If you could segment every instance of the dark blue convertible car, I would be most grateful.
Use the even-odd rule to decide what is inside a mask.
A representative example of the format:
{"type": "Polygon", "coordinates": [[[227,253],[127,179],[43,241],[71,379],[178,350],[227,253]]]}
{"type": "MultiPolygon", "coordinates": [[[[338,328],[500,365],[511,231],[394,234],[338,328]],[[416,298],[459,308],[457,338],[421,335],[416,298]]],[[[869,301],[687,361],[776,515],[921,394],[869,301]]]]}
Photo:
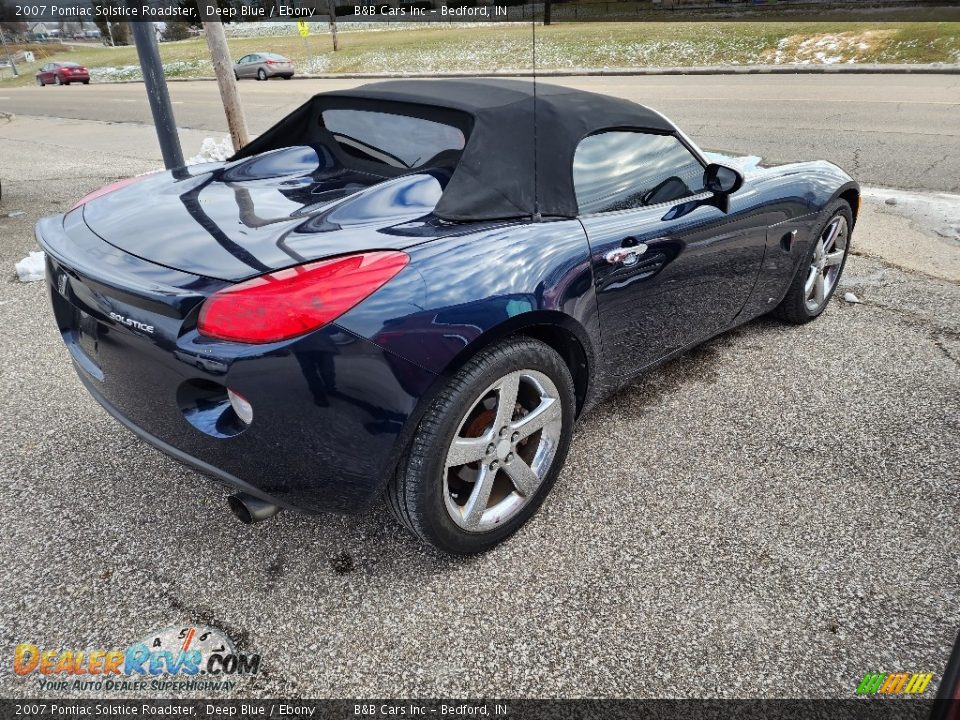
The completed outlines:
{"type": "Polygon", "coordinates": [[[224,163],[196,165],[125,181],[85,197],[70,212],[41,220],[36,237],[46,251],[54,317],[80,378],[94,398],[141,439],[235,489],[229,505],[246,522],[264,519],[282,508],[356,513],[382,495],[397,518],[420,538],[454,554],[481,552],[508,537],[534,514],[561,471],[578,415],[649,368],[766,312],[797,324],[814,319],[824,310],[842,272],[859,204],[858,185],[826,161],[747,169],[709,163],[702,152],[664,116],[628,101],[526,81],[442,80],[384,82],[316,96],[224,163]]]}

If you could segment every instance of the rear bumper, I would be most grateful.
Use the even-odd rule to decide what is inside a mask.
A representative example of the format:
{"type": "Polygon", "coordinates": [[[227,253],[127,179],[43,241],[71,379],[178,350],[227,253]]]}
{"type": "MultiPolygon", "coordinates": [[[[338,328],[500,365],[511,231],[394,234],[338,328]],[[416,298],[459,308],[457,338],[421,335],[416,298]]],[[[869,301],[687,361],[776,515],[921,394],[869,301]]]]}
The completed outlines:
{"type": "Polygon", "coordinates": [[[245,492],[282,507],[290,507],[279,499],[268,495],[256,487],[225,471],[186,453],[143,429],[137,425],[106,399],[86,373],[76,362],[74,366],[79,378],[93,398],[117,421],[144,441],[175,460],[236,490],[245,492]]]}
{"type": "Polygon", "coordinates": [[[378,495],[412,432],[425,396],[433,390],[438,376],[387,352],[375,344],[333,324],[289,342],[255,346],[215,341],[197,335],[195,321],[202,298],[224,284],[153,265],[112,247],[89,231],[76,211],[65,218],[44,219],[37,227],[37,240],[47,253],[47,276],[55,320],[85,387],[110,414],[141,438],[172,457],[231,486],[281,506],[308,511],[360,512],[378,495]],[[254,407],[254,421],[249,426],[224,428],[220,423],[230,403],[216,404],[228,387],[245,397],[254,407]],[[119,323],[116,318],[132,318],[151,327],[148,332],[119,323]]]}

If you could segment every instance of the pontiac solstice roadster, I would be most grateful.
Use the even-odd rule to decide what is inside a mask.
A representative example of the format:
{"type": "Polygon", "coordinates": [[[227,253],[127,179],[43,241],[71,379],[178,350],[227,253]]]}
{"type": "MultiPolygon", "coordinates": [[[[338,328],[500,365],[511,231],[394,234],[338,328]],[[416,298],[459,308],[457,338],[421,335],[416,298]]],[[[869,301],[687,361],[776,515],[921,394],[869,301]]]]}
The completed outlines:
{"type": "Polygon", "coordinates": [[[228,504],[244,522],[262,520],[279,510],[358,512],[382,495],[398,520],[419,537],[452,554],[482,552],[511,535],[534,515],[561,472],[576,419],[597,402],[653,367],[728,329],[768,313],[794,324],[813,320],[826,309],[845,262],[859,206],[859,186],[839,168],[825,161],[766,167],[712,163],[679,129],[657,112],[623,100],[524,80],[390,81],[317,95],[225,162],[194,165],[123,181],[90,194],[67,213],[40,220],[36,237],[45,251],[54,318],[83,385],[111,415],[149,444],[234,488],[228,504]]]}

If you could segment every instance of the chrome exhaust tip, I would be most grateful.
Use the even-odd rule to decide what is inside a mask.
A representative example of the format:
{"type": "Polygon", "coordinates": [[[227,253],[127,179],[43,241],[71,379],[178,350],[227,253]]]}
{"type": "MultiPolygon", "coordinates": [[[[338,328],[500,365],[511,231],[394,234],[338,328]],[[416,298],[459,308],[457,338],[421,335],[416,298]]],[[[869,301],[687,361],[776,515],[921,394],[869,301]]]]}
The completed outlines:
{"type": "Polygon", "coordinates": [[[255,497],[244,493],[236,493],[227,498],[228,505],[233,514],[244,524],[251,524],[269,519],[278,513],[280,509],[278,506],[255,497]]]}

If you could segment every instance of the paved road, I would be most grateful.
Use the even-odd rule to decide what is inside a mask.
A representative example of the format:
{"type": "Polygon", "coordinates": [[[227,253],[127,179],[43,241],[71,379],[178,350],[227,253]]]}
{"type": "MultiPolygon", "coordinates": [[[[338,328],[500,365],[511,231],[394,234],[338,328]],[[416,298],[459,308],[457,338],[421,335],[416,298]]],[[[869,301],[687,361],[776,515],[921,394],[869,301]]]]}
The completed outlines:
{"type": "MultiPolygon", "coordinates": [[[[867,185],[960,192],[960,121],[960,75],[876,75],[797,75],[613,77],[550,79],[559,83],[621,96],[652,106],[671,117],[704,148],[758,154],[774,162],[823,158],[834,160],[867,185]]],[[[0,89],[0,109],[20,114],[124,122],[151,122],[149,109],[140,83],[60,87],[0,89]]],[[[279,80],[266,83],[246,81],[240,85],[251,130],[259,133],[317,91],[358,85],[356,80],[310,80],[283,82],[279,80]]],[[[177,123],[186,128],[224,131],[225,123],[215,82],[170,83],[177,123]]]]}
{"type": "Polygon", "coordinates": [[[244,527],[228,515],[222,490],[134,439],[92,401],[77,380],[51,318],[44,286],[13,281],[11,264],[35,247],[31,230],[38,216],[69,206],[77,196],[112,179],[158,166],[143,126],[22,118],[0,127],[0,165],[5,191],[0,210],[0,572],[0,644],[8,653],[0,664],[0,696],[43,697],[35,679],[13,676],[10,653],[20,641],[52,648],[122,647],[158,628],[199,623],[223,628],[245,652],[262,653],[264,674],[230,696],[609,696],[851,696],[863,673],[876,670],[941,671],[960,622],[957,571],[960,457],[957,453],[960,339],[960,290],[956,284],[900,269],[868,254],[881,237],[920,250],[925,240],[880,201],[866,203],[843,284],[865,302],[853,306],[836,299],[819,321],[800,328],[759,320],[669,365],[601,406],[579,426],[565,471],[539,514],[513,540],[483,557],[463,561],[438,555],[409,538],[381,509],[359,518],[284,513],[262,526],[244,527]]]}

